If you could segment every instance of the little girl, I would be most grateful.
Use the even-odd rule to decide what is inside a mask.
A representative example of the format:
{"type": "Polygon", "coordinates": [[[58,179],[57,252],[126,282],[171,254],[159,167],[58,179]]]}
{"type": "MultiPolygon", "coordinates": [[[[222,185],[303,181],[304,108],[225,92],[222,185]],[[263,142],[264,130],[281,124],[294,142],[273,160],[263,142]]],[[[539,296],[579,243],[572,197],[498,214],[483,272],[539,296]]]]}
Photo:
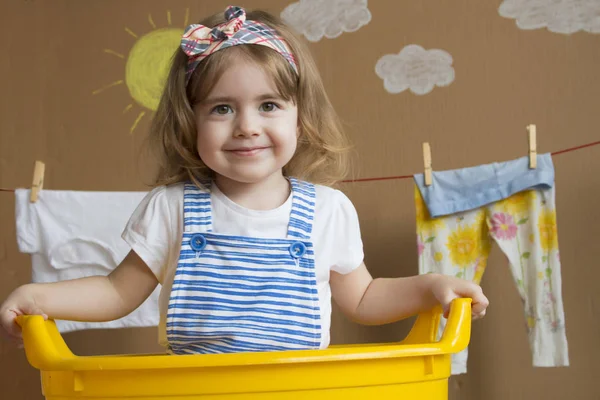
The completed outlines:
{"type": "Polygon", "coordinates": [[[246,12],[240,7],[230,7],[224,12],[187,28],[174,59],[151,130],[151,138],[159,151],[160,169],[155,187],[135,210],[122,235],[132,250],[110,275],[43,284],[27,284],[14,291],[0,307],[0,326],[10,336],[20,341],[20,331],[14,317],[24,314],[41,314],[46,318],[86,321],[105,321],[120,318],[135,310],[161,283],[159,338],[171,354],[213,353],[327,348],[330,338],[331,296],[350,319],[362,324],[384,324],[402,319],[441,304],[447,314],[451,300],[458,297],[473,298],[473,317],[483,317],[488,303],[479,286],[464,280],[432,274],[403,278],[372,278],[363,262],[363,249],[356,210],[343,192],[327,187],[344,177],[346,143],[336,115],[328,99],[313,60],[299,40],[276,18],[264,12],[246,12]]]}

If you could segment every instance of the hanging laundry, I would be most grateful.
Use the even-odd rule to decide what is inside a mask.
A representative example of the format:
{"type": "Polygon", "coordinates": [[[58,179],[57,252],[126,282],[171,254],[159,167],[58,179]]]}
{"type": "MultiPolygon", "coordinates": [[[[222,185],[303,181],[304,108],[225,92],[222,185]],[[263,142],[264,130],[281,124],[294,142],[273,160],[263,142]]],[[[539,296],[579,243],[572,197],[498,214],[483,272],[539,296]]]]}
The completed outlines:
{"type": "MultiPolygon", "coordinates": [[[[562,296],[562,289],[555,202],[554,167],[550,153],[538,156],[538,167],[530,170],[528,157],[506,162],[432,173],[432,185],[424,185],[423,173],[414,175],[419,273],[439,273],[469,280],[479,284],[485,270],[493,239],[507,257],[513,277],[523,303],[527,330],[534,366],[539,367],[569,366],[562,296]]],[[[466,373],[468,353],[468,349],[452,356],[452,374],[466,373]]],[[[446,320],[442,319],[438,335],[443,331],[446,320]]]]}
{"type": "MultiPolygon", "coordinates": [[[[126,242],[122,240],[121,233],[130,216],[147,192],[95,192],[42,190],[35,204],[29,201],[30,189],[17,189],[15,193],[16,199],[16,226],[18,247],[21,252],[32,255],[32,282],[53,282],[95,275],[106,275],[112,271],[128,253],[130,248],[126,242]]],[[[157,288],[143,304],[127,316],[111,322],[81,322],[57,320],[57,326],[62,333],[87,329],[95,329],[157,326],[159,321],[158,304],[159,288],[157,288]]]]}

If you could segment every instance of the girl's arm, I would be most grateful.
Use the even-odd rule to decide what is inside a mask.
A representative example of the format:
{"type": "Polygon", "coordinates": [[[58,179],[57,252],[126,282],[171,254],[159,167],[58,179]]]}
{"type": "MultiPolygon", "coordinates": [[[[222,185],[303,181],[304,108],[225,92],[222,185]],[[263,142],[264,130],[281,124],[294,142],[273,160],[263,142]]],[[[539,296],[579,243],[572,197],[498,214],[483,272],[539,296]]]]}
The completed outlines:
{"type": "Polygon", "coordinates": [[[483,317],[489,301],[483,294],[480,286],[468,281],[448,276],[436,274],[428,274],[402,278],[381,278],[373,279],[363,263],[351,273],[345,275],[332,271],[330,281],[332,296],[343,312],[353,321],[366,325],[379,325],[397,321],[431,309],[438,304],[442,305],[446,318],[452,300],[459,297],[472,298],[472,311],[475,318],[483,317]]]}
{"type": "Polygon", "coordinates": [[[50,283],[28,284],[20,287],[13,292],[0,307],[0,330],[4,330],[10,336],[18,340],[21,336],[20,329],[14,321],[17,315],[42,315],[46,318],[93,322],[110,321],[126,316],[143,303],[156,287],[158,282],[155,276],[139,256],[132,250],[114,271],[107,276],[96,276],[50,283]]]}

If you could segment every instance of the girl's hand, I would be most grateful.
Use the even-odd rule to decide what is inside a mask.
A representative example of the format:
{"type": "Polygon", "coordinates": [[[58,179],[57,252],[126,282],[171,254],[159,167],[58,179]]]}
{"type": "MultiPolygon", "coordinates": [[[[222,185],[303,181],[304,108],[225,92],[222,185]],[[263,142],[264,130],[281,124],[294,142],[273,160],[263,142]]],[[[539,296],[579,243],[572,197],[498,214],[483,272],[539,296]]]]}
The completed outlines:
{"type": "Polygon", "coordinates": [[[480,286],[472,282],[446,275],[436,274],[431,281],[430,290],[433,295],[442,306],[444,311],[444,317],[448,319],[449,310],[451,302],[457,298],[472,298],[472,315],[474,319],[478,319],[484,317],[489,303],[480,286]]]}
{"type": "Polygon", "coordinates": [[[0,334],[5,336],[19,347],[22,347],[22,341],[21,328],[16,322],[16,317],[22,315],[42,315],[46,320],[48,317],[37,305],[28,290],[28,285],[19,288],[12,293],[0,307],[0,334]]]}

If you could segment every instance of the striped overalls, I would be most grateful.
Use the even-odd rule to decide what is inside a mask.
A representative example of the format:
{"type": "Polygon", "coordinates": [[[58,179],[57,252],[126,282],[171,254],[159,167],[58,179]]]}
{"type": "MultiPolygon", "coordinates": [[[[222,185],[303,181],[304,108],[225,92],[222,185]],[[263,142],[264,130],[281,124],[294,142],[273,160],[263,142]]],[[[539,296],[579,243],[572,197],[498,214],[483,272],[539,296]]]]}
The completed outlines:
{"type": "Polygon", "coordinates": [[[314,260],[314,248],[311,237],[315,203],[315,187],[309,183],[290,178],[292,193],[292,206],[286,238],[255,238],[213,233],[211,211],[210,182],[201,187],[188,183],[184,189],[184,229],[179,259],[170,296],[167,317],[167,336],[170,353],[177,354],[271,351],[302,349],[319,349],[321,339],[321,323],[314,260]]]}

